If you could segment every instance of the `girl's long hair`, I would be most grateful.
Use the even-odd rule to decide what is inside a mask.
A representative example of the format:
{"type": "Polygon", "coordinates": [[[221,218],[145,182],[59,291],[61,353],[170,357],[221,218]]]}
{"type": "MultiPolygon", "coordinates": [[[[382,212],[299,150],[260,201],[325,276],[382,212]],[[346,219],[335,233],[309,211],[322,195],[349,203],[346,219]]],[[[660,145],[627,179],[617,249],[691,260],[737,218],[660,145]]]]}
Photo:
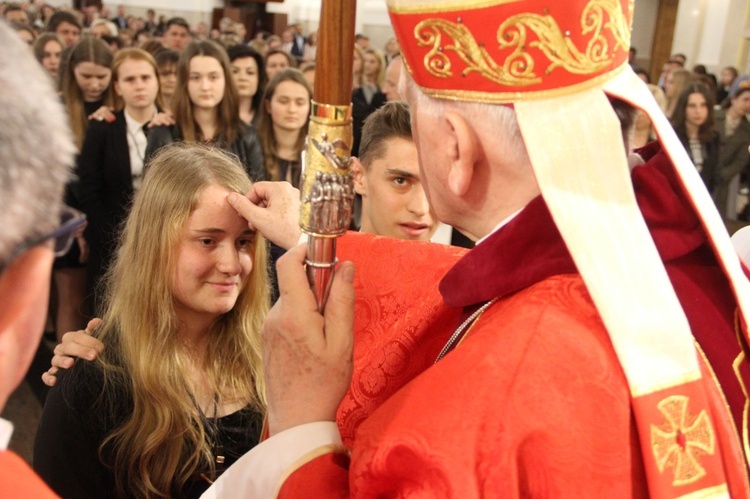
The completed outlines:
{"type": "MultiPolygon", "coordinates": [[[[119,494],[141,497],[168,497],[183,486],[197,471],[214,468],[210,445],[202,422],[203,418],[189,386],[191,356],[178,336],[178,324],[171,284],[176,267],[176,254],[183,227],[203,191],[210,185],[219,185],[244,195],[251,186],[251,182],[238,160],[219,150],[195,144],[175,144],[161,149],[151,162],[124,228],[116,257],[105,278],[104,323],[99,335],[108,347],[99,361],[105,375],[101,401],[110,418],[116,420],[126,394],[132,402],[132,410],[100,445],[100,459],[113,468],[119,494]]],[[[219,404],[238,402],[262,411],[265,404],[260,348],[260,332],[269,304],[265,239],[255,234],[253,269],[232,310],[221,316],[213,326],[204,357],[199,359],[206,385],[216,392],[219,404]]]]}
{"type": "MultiPolygon", "coordinates": [[[[139,48],[128,48],[120,49],[115,56],[112,65],[112,87],[119,77],[119,70],[122,64],[127,60],[140,61],[144,61],[148,63],[154,71],[155,77],[159,83],[159,74],[158,67],[153,56],[147,52],[139,48]]],[[[165,107],[160,88],[158,89],[155,104],[159,110],[163,110],[165,107]]],[[[124,102],[119,96],[115,96],[115,102],[117,110],[122,110],[124,106],[124,102]]]]}
{"type": "MultiPolygon", "coordinates": [[[[111,50],[102,40],[92,37],[82,39],[67,52],[64,64],[61,64],[60,83],[61,93],[65,107],[69,117],[75,143],[80,152],[84,139],[88,121],[84,106],[84,96],[75,79],[74,71],[77,65],[84,62],[89,62],[111,69],[113,58],[111,50]]],[[[102,93],[103,105],[114,106],[114,97],[113,86],[110,79],[110,84],[102,93]]]]}
{"type": "MultiPolygon", "coordinates": [[[[274,76],[267,85],[263,94],[263,99],[257,111],[259,114],[257,130],[264,156],[264,165],[268,178],[275,181],[281,180],[280,175],[278,150],[277,141],[275,137],[273,121],[268,108],[278,85],[286,81],[291,81],[301,85],[308,91],[308,99],[312,99],[312,90],[309,83],[299,69],[288,68],[274,76]]],[[[309,117],[299,132],[295,147],[299,157],[304,148],[309,122],[309,117]]]]}
{"type": "Polygon", "coordinates": [[[714,98],[712,94],[706,86],[700,83],[692,83],[687,86],[679,96],[672,120],[672,124],[677,134],[683,141],[688,142],[688,138],[686,126],[686,112],[689,96],[696,93],[700,94],[705,98],[708,111],[708,115],[706,121],[699,127],[698,136],[699,140],[703,143],[710,142],[715,137],[716,133],[714,129],[714,113],[713,109],[714,103],[714,98]]]}
{"type": "Polygon", "coordinates": [[[240,129],[239,104],[238,92],[231,73],[231,68],[225,49],[211,40],[191,42],[182,53],[178,65],[178,81],[172,101],[172,106],[176,123],[185,141],[192,142],[205,140],[200,134],[200,129],[194,118],[193,107],[188,90],[190,63],[191,59],[196,56],[205,56],[215,58],[220,64],[224,73],[225,85],[224,97],[217,107],[217,130],[216,137],[221,137],[227,144],[231,144],[238,136],[240,129]]]}

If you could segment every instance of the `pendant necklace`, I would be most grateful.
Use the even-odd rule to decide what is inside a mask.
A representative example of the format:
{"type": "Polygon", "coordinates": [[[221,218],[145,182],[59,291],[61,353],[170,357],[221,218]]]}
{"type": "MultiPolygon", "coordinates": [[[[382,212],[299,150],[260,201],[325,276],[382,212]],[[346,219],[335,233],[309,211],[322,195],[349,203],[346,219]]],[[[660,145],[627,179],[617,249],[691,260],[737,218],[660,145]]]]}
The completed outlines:
{"type": "Polygon", "coordinates": [[[501,297],[496,297],[484,304],[467,318],[456,330],[449,339],[434,362],[436,363],[439,361],[453,348],[456,343],[465,333],[474,322],[492,305],[498,301],[501,297]]]}

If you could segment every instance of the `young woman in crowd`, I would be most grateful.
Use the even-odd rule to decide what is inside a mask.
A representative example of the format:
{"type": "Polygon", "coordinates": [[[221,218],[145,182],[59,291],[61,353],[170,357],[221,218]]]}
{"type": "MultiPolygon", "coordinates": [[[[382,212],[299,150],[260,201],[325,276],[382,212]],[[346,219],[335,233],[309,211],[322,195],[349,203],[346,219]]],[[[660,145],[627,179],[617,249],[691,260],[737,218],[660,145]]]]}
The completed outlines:
{"type": "MultiPolygon", "coordinates": [[[[640,110],[636,110],[634,124],[629,143],[631,150],[645,146],[649,142],[656,138],[651,121],[646,113],[640,110]]],[[[666,107],[666,96],[658,85],[648,84],[647,85],[659,107],[664,111],[666,107]]]]}
{"type": "Polygon", "coordinates": [[[713,95],[708,88],[699,83],[691,83],[683,90],[677,101],[672,120],[672,124],[678,136],[700,174],[708,190],[712,192],[716,180],[719,157],[719,135],[714,131],[713,95]]]}
{"type": "MultiPolygon", "coordinates": [[[[113,92],[110,86],[112,59],[112,54],[104,42],[95,38],[86,38],[70,48],[65,60],[64,69],[60,73],[60,84],[62,99],[68,115],[75,143],[80,152],[90,119],[103,120],[111,115],[110,109],[114,104],[113,92]]],[[[87,278],[85,264],[88,249],[83,238],[79,236],[78,244],[73,246],[67,254],[56,259],[53,277],[57,306],[55,322],[55,329],[59,339],[64,332],[78,329],[84,325],[88,314],[85,305],[87,278]]],[[[80,199],[79,184],[75,182],[68,185],[66,189],[65,200],[69,206],[80,208],[80,199]]]]}
{"type": "Polygon", "coordinates": [[[372,84],[379,90],[382,88],[384,80],[385,70],[385,62],[383,57],[378,50],[370,48],[365,50],[363,69],[363,78],[364,82],[372,84]]]}
{"type": "Polygon", "coordinates": [[[240,119],[247,125],[257,125],[258,113],[262,98],[263,90],[267,82],[266,77],[263,57],[258,53],[246,45],[235,45],[226,50],[232,67],[232,75],[238,90],[240,119]]]}
{"type": "Polygon", "coordinates": [[[278,73],[288,68],[296,68],[296,61],[290,54],[281,49],[270,49],[265,56],[265,67],[267,78],[270,80],[278,73]]]}
{"type": "Polygon", "coordinates": [[[89,125],[78,163],[80,182],[80,208],[88,217],[89,224],[85,234],[89,247],[89,258],[87,264],[87,295],[92,296],[96,311],[100,302],[97,284],[112,259],[119,226],[125,218],[134,192],[141,185],[147,139],[144,127],[152,120],[163,105],[159,98],[159,82],[156,63],[151,55],[139,48],[127,48],[119,51],[115,57],[112,67],[113,88],[123,109],[115,113],[114,122],[94,121],[89,125]]]}
{"type": "Polygon", "coordinates": [[[171,112],[171,108],[172,99],[176,90],[178,78],[177,77],[177,70],[179,58],[179,53],[173,50],[164,48],[156,52],[154,56],[159,72],[160,93],[164,103],[164,110],[171,112]]]}
{"type": "Polygon", "coordinates": [[[354,46],[352,71],[353,73],[353,90],[358,89],[362,85],[363,81],[364,55],[364,51],[359,45],[355,44],[354,46]]]}
{"type": "Polygon", "coordinates": [[[105,43],[99,39],[91,37],[82,40],[70,49],[65,62],[65,69],[60,78],[60,85],[62,98],[69,117],[75,143],[80,151],[85,135],[86,129],[90,119],[104,120],[104,110],[113,108],[114,102],[114,95],[110,85],[113,55],[105,43]]]}
{"type": "Polygon", "coordinates": [[[746,172],[750,161],[750,154],[747,149],[750,144],[750,122],[745,116],[750,113],[750,82],[742,82],[730,97],[730,105],[728,109],[717,111],[715,115],[715,129],[720,139],[720,147],[717,182],[714,192],[714,198],[722,216],[730,220],[737,220],[737,196],[740,185],[740,175],[746,172]]]}
{"type": "Polygon", "coordinates": [[[352,92],[352,116],[353,134],[352,155],[357,156],[359,152],[359,148],[364,122],[367,117],[386,103],[386,96],[381,90],[384,79],[385,64],[378,50],[368,48],[364,53],[361,85],[352,92]]]}
{"type": "Polygon", "coordinates": [[[37,34],[33,28],[27,23],[21,23],[15,22],[10,25],[18,35],[28,46],[33,47],[34,44],[37,38],[37,34]]]}
{"type": "Polygon", "coordinates": [[[58,79],[58,70],[60,66],[61,56],[64,48],[62,42],[56,34],[52,33],[44,33],[39,36],[34,45],[34,52],[36,58],[47,72],[54,79],[56,87],[58,79]]]}
{"type": "Polygon", "coordinates": [[[299,187],[301,168],[301,153],[305,146],[305,140],[307,133],[312,90],[303,74],[298,69],[286,69],[270,80],[264,92],[262,104],[259,109],[258,134],[262,143],[266,175],[269,180],[290,182],[294,187],[299,187]]]}
{"type": "Polygon", "coordinates": [[[259,442],[264,404],[260,349],[260,330],[269,305],[265,240],[251,230],[226,199],[231,192],[245,194],[252,184],[238,162],[220,151],[195,144],[166,147],[153,159],[126,223],[116,258],[106,277],[104,324],[96,333],[106,346],[96,362],[78,362],[61,377],[47,398],[35,444],[35,469],[61,497],[198,497],[223,470],[259,442]]]}
{"type": "Polygon", "coordinates": [[[210,143],[237,155],[251,178],[255,181],[264,179],[263,158],[260,144],[253,128],[246,126],[239,118],[239,100],[236,86],[232,79],[229,61],[224,49],[213,41],[199,41],[190,43],[182,53],[178,65],[178,85],[172,100],[175,125],[154,127],[149,134],[146,155],[147,161],[160,147],[177,141],[210,143]]]}

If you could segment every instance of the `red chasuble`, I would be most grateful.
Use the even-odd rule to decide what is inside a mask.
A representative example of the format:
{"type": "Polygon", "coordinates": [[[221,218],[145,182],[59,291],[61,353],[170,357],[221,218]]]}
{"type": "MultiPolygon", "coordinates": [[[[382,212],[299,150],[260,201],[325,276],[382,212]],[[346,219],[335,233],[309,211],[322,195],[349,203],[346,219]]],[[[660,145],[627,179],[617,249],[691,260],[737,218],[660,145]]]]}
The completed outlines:
{"type": "Polygon", "coordinates": [[[0,498],[8,498],[53,499],[58,497],[20,457],[11,451],[2,451],[0,454],[0,498]]]}
{"type": "MultiPolygon", "coordinates": [[[[647,497],[643,452],[667,459],[667,472],[675,474],[675,496],[701,488],[679,477],[708,451],[699,444],[707,431],[686,408],[683,434],[676,428],[666,439],[676,447],[641,446],[633,419],[628,386],[607,333],[541,197],[536,199],[508,224],[457,262],[439,284],[445,306],[434,303],[435,278],[457,255],[447,250],[429,250],[428,246],[378,238],[347,237],[342,240],[341,256],[358,264],[358,317],[363,309],[378,311],[356,321],[354,382],[339,411],[339,427],[352,452],[351,464],[344,456],[329,454],[310,459],[284,481],[280,497],[394,496],[441,497],[647,497]],[[495,297],[501,297],[474,324],[461,344],[434,366],[431,362],[459,322],[456,310],[463,309],[463,317],[495,297]],[[388,267],[370,256],[379,252],[396,254],[396,267],[388,267]],[[372,306],[370,292],[382,297],[372,306]]],[[[709,400],[714,427],[710,437],[719,442],[731,497],[748,497],[747,473],[739,436],[746,422],[743,415],[747,366],[734,327],[735,303],[701,227],[683,194],[667,157],[654,144],[640,151],[648,163],[632,171],[637,198],[704,357],[703,374],[710,381],[709,400]]],[[[668,434],[668,418],[661,430],[668,434]]]]}

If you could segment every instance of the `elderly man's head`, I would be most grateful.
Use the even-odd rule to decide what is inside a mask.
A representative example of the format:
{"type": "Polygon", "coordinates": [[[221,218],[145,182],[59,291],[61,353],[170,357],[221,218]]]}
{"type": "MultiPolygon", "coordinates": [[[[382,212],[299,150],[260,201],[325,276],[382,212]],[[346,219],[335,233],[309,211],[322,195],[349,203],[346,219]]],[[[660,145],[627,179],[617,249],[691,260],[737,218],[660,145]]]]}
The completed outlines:
{"type": "Polygon", "coordinates": [[[46,74],[30,52],[6,24],[0,26],[0,67],[14,67],[13,71],[0,71],[0,119],[5,124],[0,131],[0,224],[0,311],[0,409],[22,379],[38,345],[45,319],[53,254],[52,241],[55,235],[50,236],[60,223],[62,193],[73,159],[74,150],[65,114],[46,74]]]}

